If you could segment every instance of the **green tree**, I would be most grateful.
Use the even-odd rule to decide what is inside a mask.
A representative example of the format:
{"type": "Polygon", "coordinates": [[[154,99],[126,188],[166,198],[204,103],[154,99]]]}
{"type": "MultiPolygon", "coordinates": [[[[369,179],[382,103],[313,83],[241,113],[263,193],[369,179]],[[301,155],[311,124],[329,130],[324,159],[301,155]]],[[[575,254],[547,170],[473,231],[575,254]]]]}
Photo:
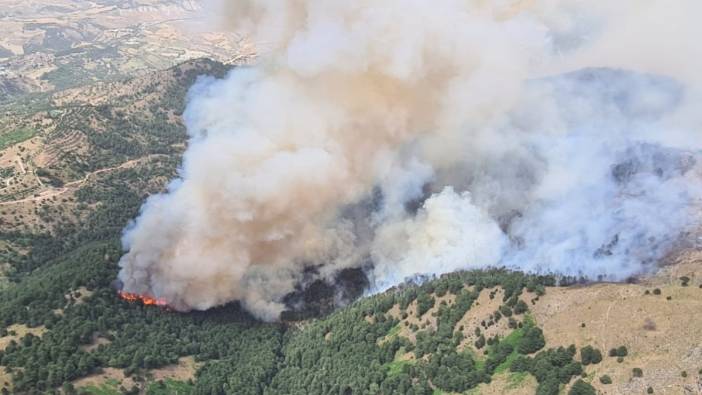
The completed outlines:
{"type": "Polygon", "coordinates": [[[528,311],[528,306],[523,300],[519,300],[514,307],[514,313],[518,315],[522,314],[528,311]]]}
{"type": "Polygon", "coordinates": [[[434,306],[435,302],[434,297],[426,293],[422,292],[417,297],[417,318],[421,317],[430,309],[434,306]]]}
{"type": "Polygon", "coordinates": [[[596,364],[600,363],[602,359],[602,355],[600,351],[588,345],[584,347],[580,350],[582,364],[586,366],[592,364],[596,364]]]}
{"type": "Polygon", "coordinates": [[[528,326],[524,329],[524,333],[522,338],[520,341],[517,349],[520,354],[530,354],[535,352],[541,349],[545,346],[545,340],[543,335],[543,331],[539,328],[534,326],[528,326]]]}
{"type": "Polygon", "coordinates": [[[583,381],[584,380],[578,379],[573,385],[568,393],[570,395],[596,395],[596,391],[590,384],[583,381]]]}

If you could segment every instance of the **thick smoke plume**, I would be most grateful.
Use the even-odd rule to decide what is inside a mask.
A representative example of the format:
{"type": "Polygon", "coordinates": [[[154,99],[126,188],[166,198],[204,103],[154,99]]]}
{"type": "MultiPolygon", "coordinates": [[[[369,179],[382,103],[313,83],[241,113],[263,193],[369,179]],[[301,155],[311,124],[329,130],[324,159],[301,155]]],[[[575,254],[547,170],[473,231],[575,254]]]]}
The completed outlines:
{"type": "Polygon", "coordinates": [[[343,269],[364,268],[374,290],[382,290],[418,274],[437,274],[461,269],[499,266],[617,280],[649,270],[699,224],[702,73],[702,25],[696,19],[702,12],[700,0],[589,2],[570,0],[527,1],[425,0],[265,0],[225,2],[217,10],[229,27],[249,35],[261,52],[256,66],[236,68],[223,81],[203,77],[191,90],[185,118],[191,139],[179,177],[164,194],[153,196],[144,204],[140,217],[125,230],[120,277],[127,292],[152,295],[179,309],[205,309],[238,299],[259,318],[275,320],[284,308],[283,298],[310,276],[331,281],[343,269]]]}

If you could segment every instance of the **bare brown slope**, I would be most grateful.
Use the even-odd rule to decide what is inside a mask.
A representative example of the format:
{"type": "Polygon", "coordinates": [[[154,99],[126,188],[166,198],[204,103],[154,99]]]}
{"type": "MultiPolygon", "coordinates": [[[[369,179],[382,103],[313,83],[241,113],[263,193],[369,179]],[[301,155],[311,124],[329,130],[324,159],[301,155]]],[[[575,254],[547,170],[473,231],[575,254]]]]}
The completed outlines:
{"type": "Polygon", "coordinates": [[[537,324],[543,328],[548,348],[573,344],[579,347],[589,344],[602,350],[604,358],[601,364],[587,366],[588,380],[602,394],[644,394],[650,385],[656,394],[702,394],[702,303],[702,251],[686,251],[677,264],[666,267],[653,277],[644,279],[640,284],[597,284],[583,287],[549,288],[546,293],[531,309],[537,324]],[[627,347],[628,355],[619,363],[616,358],[606,356],[609,350],[623,345],[627,347]],[[613,384],[607,385],[601,384],[599,379],[603,374],[612,377],[613,384]],[[644,376],[636,379],[632,373],[633,368],[641,368],[644,376]],[[685,276],[690,279],[688,286],[683,286],[680,278],[685,276]]]}

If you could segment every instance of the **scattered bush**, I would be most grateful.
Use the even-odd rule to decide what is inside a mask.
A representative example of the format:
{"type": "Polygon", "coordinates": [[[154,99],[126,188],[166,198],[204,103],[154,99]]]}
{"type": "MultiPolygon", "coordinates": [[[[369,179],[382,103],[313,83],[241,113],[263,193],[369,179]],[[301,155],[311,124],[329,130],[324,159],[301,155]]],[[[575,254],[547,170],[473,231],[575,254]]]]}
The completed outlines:
{"type": "Polygon", "coordinates": [[[573,384],[573,385],[568,393],[570,395],[596,395],[595,389],[589,384],[580,379],[573,384]]]}
{"type": "Polygon", "coordinates": [[[499,310],[502,315],[506,317],[511,317],[512,315],[513,314],[511,308],[506,305],[502,305],[499,310]]]}
{"type": "Polygon", "coordinates": [[[518,322],[513,318],[511,316],[508,320],[508,327],[512,329],[517,329],[518,325],[518,322]]]}
{"type": "Polygon", "coordinates": [[[580,349],[581,356],[581,360],[582,364],[586,366],[592,364],[599,364],[602,360],[602,355],[600,351],[588,345],[580,349]]]}
{"type": "Polygon", "coordinates": [[[476,349],[480,349],[485,346],[486,342],[485,337],[482,335],[480,335],[478,339],[474,344],[476,348],[476,349]]]}
{"type": "Polygon", "coordinates": [[[524,301],[520,300],[519,300],[514,307],[514,313],[518,315],[522,314],[528,311],[528,306],[524,301]]]}
{"type": "Polygon", "coordinates": [[[524,334],[518,346],[518,352],[521,354],[530,354],[535,352],[541,349],[545,346],[545,340],[543,334],[543,332],[539,327],[529,326],[524,329],[524,334]]]}
{"type": "Polygon", "coordinates": [[[573,360],[576,351],[560,347],[559,348],[542,351],[532,358],[524,356],[520,356],[513,361],[510,370],[514,372],[528,372],[534,376],[538,383],[537,394],[557,395],[561,385],[569,383],[573,377],[582,374],[583,370],[581,364],[573,360]]]}
{"type": "Polygon", "coordinates": [[[421,317],[429,310],[433,307],[435,303],[435,299],[430,295],[423,292],[417,296],[417,317],[421,317]]]}

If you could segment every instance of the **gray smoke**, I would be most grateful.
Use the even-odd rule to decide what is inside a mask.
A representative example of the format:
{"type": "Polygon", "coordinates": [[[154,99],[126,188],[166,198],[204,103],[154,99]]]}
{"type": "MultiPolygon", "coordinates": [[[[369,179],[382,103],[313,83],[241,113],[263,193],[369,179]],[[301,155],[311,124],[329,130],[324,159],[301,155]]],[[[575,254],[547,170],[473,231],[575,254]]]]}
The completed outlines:
{"type": "Polygon", "coordinates": [[[419,274],[438,274],[461,269],[496,266],[617,280],[652,269],[687,233],[699,226],[700,175],[700,113],[702,50],[696,43],[702,28],[694,19],[702,6],[697,0],[647,1],[623,0],[613,5],[564,0],[544,1],[376,1],[264,0],[218,4],[225,25],[250,35],[261,51],[257,65],[233,70],[224,80],[201,78],[191,91],[185,118],[191,139],[180,174],[166,193],[149,198],[136,221],[126,229],[120,275],[125,291],[156,296],[183,310],[205,309],[238,299],[261,319],[276,320],[284,307],[283,300],[315,267],[315,276],[325,280],[348,268],[366,267],[375,292],[419,274]]]}

